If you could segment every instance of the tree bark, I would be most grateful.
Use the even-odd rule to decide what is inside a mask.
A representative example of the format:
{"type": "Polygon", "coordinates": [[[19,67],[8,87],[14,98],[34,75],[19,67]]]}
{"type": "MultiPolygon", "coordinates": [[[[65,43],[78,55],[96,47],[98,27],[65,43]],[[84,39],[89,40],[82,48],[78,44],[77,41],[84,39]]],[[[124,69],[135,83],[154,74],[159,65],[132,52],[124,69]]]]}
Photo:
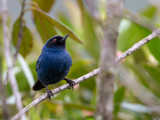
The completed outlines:
{"type": "Polygon", "coordinates": [[[106,25],[105,25],[103,30],[104,32],[102,44],[101,55],[101,67],[99,75],[97,81],[97,87],[98,89],[97,94],[98,98],[97,101],[96,116],[96,120],[112,120],[113,116],[112,114],[113,110],[113,103],[114,87],[115,71],[115,66],[116,48],[116,40],[117,42],[119,24],[123,13],[123,0],[106,0],[106,15],[107,13],[106,25]]]}

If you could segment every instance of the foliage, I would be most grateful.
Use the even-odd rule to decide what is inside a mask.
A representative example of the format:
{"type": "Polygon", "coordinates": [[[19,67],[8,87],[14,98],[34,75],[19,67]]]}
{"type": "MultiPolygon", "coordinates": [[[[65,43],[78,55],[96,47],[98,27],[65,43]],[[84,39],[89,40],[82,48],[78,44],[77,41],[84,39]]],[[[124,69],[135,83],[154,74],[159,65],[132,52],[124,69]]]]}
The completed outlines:
{"type": "MultiPolygon", "coordinates": [[[[32,91],[31,88],[33,84],[33,80],[37,79],[35,68],[36,61],[41,51],[42,45],[51,37],[57,34],[64,35],[69,33],[70,35],[69,39],[67,39],[67,49],[72,57],[73,64],[67,77],[73,79],[77,78],[85,74],[98,67],[99,63],[100,55],[101,34],[102,30],[97,22],[93,17],[82,0],[78,0],[74,2],[70,1],[63,1],[63,5],[65,6],[65,13],[60,11],[56,13],[56,18],[51,17],[50,11],[55,7],[56,1],[54,0],[47,1],[41,0],[33,0],[30,2],[34,6],[30,6],[25,12],[31,11],[33,16],[29,19],[33,19],[36,30],[31,30],[26,22],[23,31],[23,35],[20,50],[20,55],[14,68],[18,84],[22,97],[22,101],[24,106],[28,105],[32,101],[40,96],[45,90],[37,92],[32,91]]],[[[81,83],[75,87],[74,91],[70,90],[66,90],[54,96],[54,98],[46,101],[31,109],[26,115],[30,119],[35,119],[37,120],[49,118],[65,120],[76,119],[94,120],[94,115],[96,103],[96,77],[95,77],[81,83]]],[[[125,64],[128,73],[134,76],[135,80],[149,91],[160,100],[160,88],[159,90],[160,82],[160,68],[159,64],[160,60],[160,43],[159,38],[156,38],[124,60],[121,64],[125,64]]],[[[119,81],[118,75],[115,83],[116,87],[114,97],[114,120],[122,119],[125,120],[132,119],[137,120],[144,119],[148,120],[157,118],[157,115],[153,113],[148,113],[147,110],[142,112],[140,107],[135,108],[133,107],[127,107],[128,104],[122,104],[126,102],[134,106],[134,105],[139,104],[148,107],[143,101],[137,98],[133,91],[119,81]]],[[[151,31],[127,19],[123,19],[120,26],[117,47],[117,52],[123,52],[130,48],[133,44],[142,39],[151,33],[151,31]]],[[[151,5],[139,12],[141,16],[146,18],[155,24],[155,20],[160,18],[157,9],[151,5]]],[[[18,112],[15,109],[15,102],[12,98],[13,94],[8,83],[5,88],[7,92],[8,109],[10,114],[13,115],[18,112]]],[[[19,29],[19,17],[17,19],[12,27],[13,28],[12,35],[12,45],[15,46],[11,48],[14,52],[16,47],[19,29]]],[[[63,81],[50,87],[50,90],[66,83],[63,81]]],[[[3,58],[3,69],[6,70],[6,64],[3,58]]],[[[2,36],[0,33],[0,44],[2,40],[2,36]]],[[[2,118],[2,112],[0,109],[0,118],[2,118]]],[[[105,12],[105,9],[100,11],[105,12]]],[[[0,32],[2,28],[0,27],[0,32]]]]}

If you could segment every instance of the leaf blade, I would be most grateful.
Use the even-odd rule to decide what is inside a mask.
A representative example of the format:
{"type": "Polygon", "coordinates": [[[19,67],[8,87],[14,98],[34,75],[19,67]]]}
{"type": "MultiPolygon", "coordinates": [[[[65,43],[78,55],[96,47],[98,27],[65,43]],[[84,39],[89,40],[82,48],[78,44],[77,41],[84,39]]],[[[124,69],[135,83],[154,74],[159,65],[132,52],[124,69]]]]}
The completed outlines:
{"type": "MultiPolygon", "coordinates": [[[[23,34],[21,42],[21,46],[22,46],[24,47],[20,47],[19,52],[20,53],[21,53],[24,58],[29,52],[30,54],[31,49],[33,45],[33,38],[31,33],[29,29],[24,25],[23,27],[22,36],[23,34]]],[[[15,22],[13,26],[12,36],[13,40],[12,41],[14,46],[16,46],[18,38],[19,31],[20,27],[20,19],[18,18],[15,22]]]]}
{"type": "Polygon", "coordinates": [[[46,19],[44,20],[47,20],[50,24],[51,25],[55,27],[61,31],[62,32],[66,34],[70,34],[70,37],[78,42],[82,44],[84,44],[83,41],[81,41],[79,37],[69,28],[63,24],[54,19],[49,16],[44,12],[38,9],[32,9],[36,12],[38,13],[36,14],[41,14],[39,15],[44,16],[42,17],[46,19]]]}
{"type": "Polygon", "coordinates": [[[33,0],[33,2],[36,2],[41,9],[46,12],[49,12],[50,11],[52,7],[55,2],[55,0],[33,0]]]}

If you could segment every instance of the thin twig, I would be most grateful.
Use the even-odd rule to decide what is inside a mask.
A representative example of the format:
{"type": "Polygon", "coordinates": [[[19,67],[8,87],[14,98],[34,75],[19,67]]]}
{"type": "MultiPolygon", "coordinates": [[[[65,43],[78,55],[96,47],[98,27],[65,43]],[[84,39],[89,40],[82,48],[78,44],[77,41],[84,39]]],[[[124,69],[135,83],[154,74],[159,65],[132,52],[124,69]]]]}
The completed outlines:
{"type": "MultiPolygon", "coordinates": [[[[30,104],[23,109],[21,113],[20,112],[15,115],[11,120],[17,120],[21,115],[22,114],[27,113],[25,112],[29,111],[29,109],[35,106],[43,101],[48,98],[47,94],[43,94],[42,96],[35,100],[30,104]]],[[[100,68],[96,69],[89,73],[73,81],[76,83],[77,84],[94,76],[98,74],[99,70],[99,69],[100,68]]],[[[70,87],[70,86],[67,82],[67,84],[61,86],[53,90],[52,91],[53,94],[55,94],[60,92],[70,87]]]]}
{"type": "Polygon", "coordinates": [[[121,61],[123,59],[129,55],[133,52],[139,49],[140,49],[140,47],[147,43],[151,40],[156,37],[160,34],[160,28],[154,31],[148,36],[140,41],[136,43],[129,49],[117,58],[114,60],[117,62],[121,61]]]}
{"type": "MultiPolygon", "coordinates": [[[[23,0],[22,5],[22,7],[19,19],[20,19],[19,31],[18,36],[17,42],[16,51],[13,57],[13,61],[12,66],[10,69],[13,69],[14,66],[17,58],[17,54],[18,55],[21,44],[22,39],[23,35],[23,29],[24,23],[23,19],[24,13],[25,4],[25,0],[23,0]]],[[[8,70],[7,72],[6,77],[4,81],[5,81],[5,85],[7,83],[8,79],[8,70]]]]}
{"type": "MultiPolygon", "coordinates": [[[[129,49],[121,55],[115,59],[116,63],[119,62],[125,58],[133,52],[135,51],[148,42],[159,35],[160,33],[160,29],[157,29],[148,36],[137,43],[135,44],[137,45],[134,45],[129,49]]],[[[47,99],[47,94],[43,94],[42,96],[38,98],[28,105],[20,112],[19,112],[14,116],[13,116],[12,120],[16,120],[23,114],[29,111],[29,109],[30,109],[35,106],[37,105],[46,99],[47,99]]],[[[100,69],[101,68],[96,68],[98,69],[95,69],[91,72],[75,80],[76,85],[77,84],[92,77],[97,75],[99,73],[100,69]]],[[[53,94],[55,94],[62,91],[63,90],[68,89],[66,88],[70,87],[68,83],[64,85],[57,88],[53,90],[52,89],[53,94]]]]}
{"type": "Polygon", "coordinates": [[[15,75],[12,69],[10,69],[12,66],[11,54],[10,49],[10,43],[8,35],[7,19],[8,8],[7,5],[7,0],[2,0],[2,13],[3,29],[3,34],[4,50],[5,58],[7,62],[8,72],[8,73],[10,80],[12,90],[16,100],[16,105],[18,110],[21,111],[22,109],[22,104],[21,97],[19,92],[18,87],[16,80],[15,75]]]}
{"type": "Polygon", "coordinates": [[[2,60],[3,52],[2,54],[3,49],[2,51],[2,45],[0,40],[0,88],[1,94],[2,108],[2,112],[5,120],[8,120],[9,116],[8,117],[8,112],[6,102],[6,98],[5,87],[3,83],[2,74],[3,62],[2,64],[3,61],[2,60]]]}
{"type": "Polygon", "coordinates": [[[86,0],[86,2],[88,6],[89,10],[96,21],[102,26],[102,20],[99,12],[96,8],[94,3],[96,3],[90,0],[86,0]]]}
{"type": "Polygon", "coordinates": [[[19,52],[20,47],[23,35],[23,28],[24,24],[23,21],[24,23],[23,19],[25,4],[25,0],[23,0],[22,5],[21,13],[20,14],[20,18],[19,16],[20,20],[20,24],[19,29],[18,38],[17,42],[16,51],[14,55],[13,62],[13,67],[17,58],[17,56],[19,52]]]}

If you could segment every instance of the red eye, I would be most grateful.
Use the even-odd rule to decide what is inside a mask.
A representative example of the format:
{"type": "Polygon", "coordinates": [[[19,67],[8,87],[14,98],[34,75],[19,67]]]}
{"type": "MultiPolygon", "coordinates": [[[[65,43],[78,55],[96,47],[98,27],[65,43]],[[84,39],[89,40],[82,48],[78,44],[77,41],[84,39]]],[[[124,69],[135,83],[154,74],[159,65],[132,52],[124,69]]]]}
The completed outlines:
{"type": "Polygon", "coordinates": [[[56,42],[56,39],[53,39],[53,42],[56,42]]]}

